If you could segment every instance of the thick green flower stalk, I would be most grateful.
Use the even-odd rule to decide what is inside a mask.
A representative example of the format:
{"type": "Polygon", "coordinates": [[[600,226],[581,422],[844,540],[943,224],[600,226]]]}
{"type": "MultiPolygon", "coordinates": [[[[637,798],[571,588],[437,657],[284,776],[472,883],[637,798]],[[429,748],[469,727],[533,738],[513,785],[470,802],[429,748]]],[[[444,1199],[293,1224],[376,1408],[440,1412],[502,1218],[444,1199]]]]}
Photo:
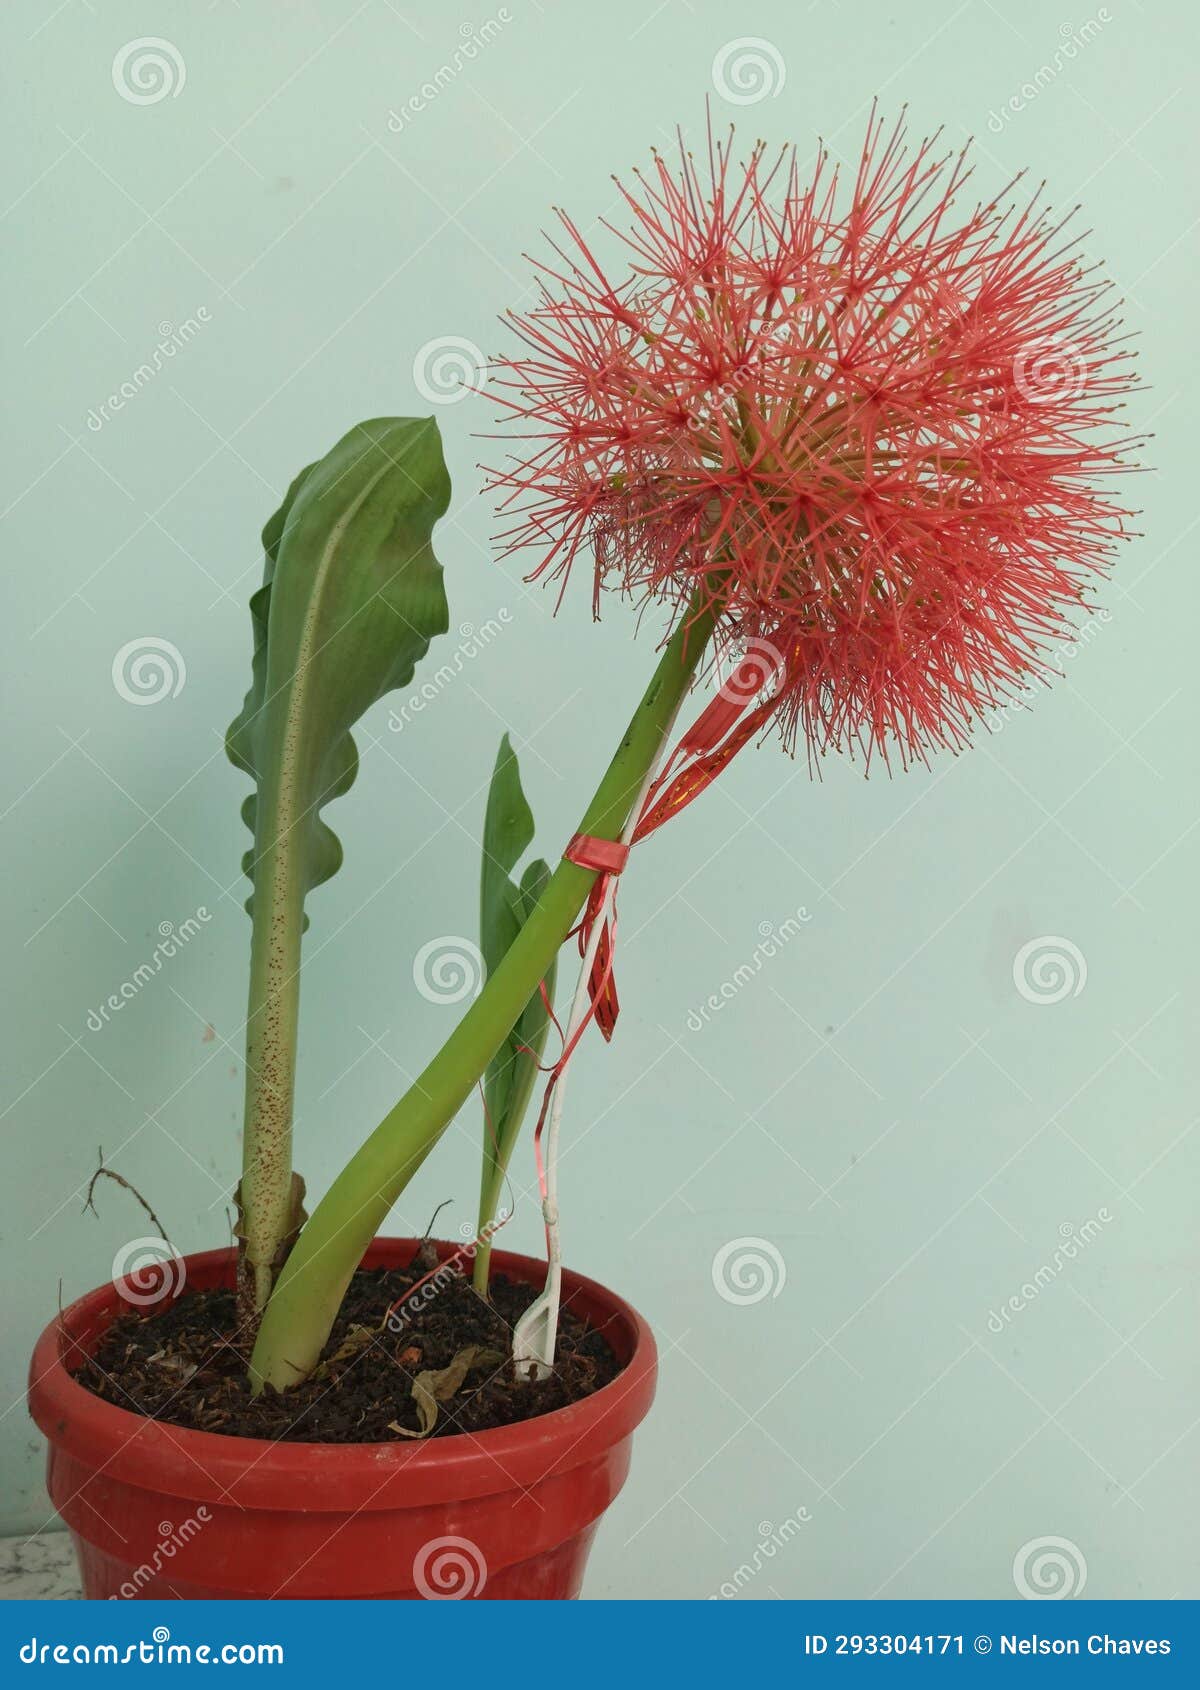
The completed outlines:
{"type": "MultiPolygon", "coordinates": [[[[470,1094],[553,965],[559,949],[576,922],[596,875],[563,859],[550,877],[532,913],[446,1043],[342,1172],[309,1218],[283,1267],[261,1323],[251,1362],[252,1383],[283,1389],[306,1377],[318,1360],[352,1274],[389,1211],[470,1094]]],[[[650,683],[581,821],[579,832],[612,841],[618,837],[647,772],[659,754],[679,703],[690,687],[713,628],[709,611],[682,620],[663,653],[650,683]]]]}

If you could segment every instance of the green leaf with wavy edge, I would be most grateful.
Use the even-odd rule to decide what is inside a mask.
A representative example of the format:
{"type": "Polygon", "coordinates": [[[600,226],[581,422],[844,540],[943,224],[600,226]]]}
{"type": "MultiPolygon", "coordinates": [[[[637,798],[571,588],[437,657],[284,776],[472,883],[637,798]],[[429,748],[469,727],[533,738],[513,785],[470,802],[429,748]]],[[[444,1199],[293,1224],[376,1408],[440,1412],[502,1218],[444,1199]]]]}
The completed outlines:
{"type": "MultiPolygon", "coordinates": [[[[507,735],[502,738],[491,782],[484,825],[481,883],[481,950],[488,975],[498,966],[535,906],[551,871],[541,858],[530,862],[516,884],[510,873],[534,837],[533,817],[521,786],[518,760],[507,735]]],[[[514,1027],[486,1070],[483,1081],[484,1133],[478,1235],[482,1241],[476,1255],[474,1273],[477,1289],[486,1290],[491,1249],[484,1232],[494,1218],[511,1154],[539,1072],[539,1063],[550,1023],[546,1003],[538,991],[528,1001],[514,1027]]],[[[553,998],[556,968],[552,965],[544,981],[547,1001],[553,998]]]]}
{"type": "Polygon", "coordinates": [[[250,998],[248,1013],[246,1115],[239,1228],[255,1309],[261,1310],[298,1219],[290,1163],[300,949],[307,892],[336,873],[343,857],[340,842],[319,814],[326,803],[351,788],[359,763],[350,728],[376,700],[411,680],[433,637],[449,628],[442,572],[430,545],[433,526],[449,505],[450,485],[434,420],[383,418],[360,423],[294,480],[283,503],[263,530],[264,582],[251,601],[254,641],[251,688],[226,738],[229,757],[257,783],[241,812],[255,839],[242,863],[254,887],[247,905],[253,919],[250,998]]]}

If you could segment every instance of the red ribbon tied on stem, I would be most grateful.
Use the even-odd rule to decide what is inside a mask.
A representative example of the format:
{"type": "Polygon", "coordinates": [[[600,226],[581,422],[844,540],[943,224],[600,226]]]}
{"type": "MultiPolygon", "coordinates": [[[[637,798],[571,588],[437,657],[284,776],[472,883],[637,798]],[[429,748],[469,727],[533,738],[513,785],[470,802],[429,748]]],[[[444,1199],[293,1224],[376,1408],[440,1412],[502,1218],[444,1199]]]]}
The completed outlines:
{"type": "MultiPolygon", "coordinates": [[[[586,1014],[577,1019],[573,1011],[558,1060],[550,1069],[533,1137],[539,1187],[545,1210],[548,1188],[541,1141],[552,1099],[588,1022],[594,1018],[606,1040],[611,1038],[620,1009],[613,974],[616,921],[615,882],[627,864],[631,845],[648,835],[697,797],[769,718],[777,706],[783,660],[777,648],[767,640],[755,640],[720,691],[685,733],[646,792],[628,843],[576,833],[563,853],[565,859],[597,874],[576,930],[581,956],[586,958],[594,936],[595,948],[588,978],[586,1014]],[[773,680],[769,696],[762,696],[773,680]]],[[[550,1250],[550,1221],[547,1217],[547,1242],[550,1250]]]]}
{"type": "MultiPolygon", "coordinates": [[[[777,705],[776,688],[783,671],[783,656],[769,640],[755,639],[721,689],[682,736],[657,779],[649,788],[628,846],[589,835],[575,834],[563,854],[567,860],[598,873],[576,931],[581,955],[585,954],[589,937],[604,904],[608,881],[623,872],[631,846],[642,840],[698,797],[767,721],[777,705]],[[776,684],[767,698],[762,695],[773,680],[776,684]]],[[[589,982],[591,1013],[606,1041],[611,1039],[619,1013],[619,1003],[613,974],[616,914],[615,892],[599,940],[589,982]]]]}

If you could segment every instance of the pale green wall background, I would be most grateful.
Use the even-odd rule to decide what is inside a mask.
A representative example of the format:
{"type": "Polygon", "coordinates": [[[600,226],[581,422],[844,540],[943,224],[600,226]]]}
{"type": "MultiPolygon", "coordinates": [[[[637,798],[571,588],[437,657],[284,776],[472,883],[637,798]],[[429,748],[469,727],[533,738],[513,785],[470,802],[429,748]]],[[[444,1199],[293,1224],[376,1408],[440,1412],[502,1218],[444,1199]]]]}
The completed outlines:
{"type": "MultiPolygon", "coordinates": [[[[115,1252],[149,1226],[115,1188],[84,1218],[80,1196],[100,1143],[187,1249],[222,1242],[239,1153],[240,1039],[248,933],[238,873],[244,781],[225,762],[219,738],[246,685],[258,529],[292,473],[362,416],[430,410],[414,384],[414,354],[443,335],[497,348],[496,315],[528,285],[522,256],[559,202],[586,225],[614,204],[609,172],[643,161],[679,121],[698,139],[706,100],[744,135],[855,151],[871,96],[957,142],[973,131],[984,190],[1027,165],[1061,206],[1082,200],[1088,251],[1108,258],[1143,343],[1156,471],[1141,482],[1147,536],[1127,550],[1101,622],[1057,689],[963,757],[888,781],[831,764],[819,786],[771,746],[746,754],[703,801],[641,852],[622,895],[622,1023],[611,1051],[590,1040],[578,1062],[563,1183],[569,1260],[627,1291],[656,1324],[664,1353],[661,1394],[595,1558],[590,1595],[706,1596],[750,1566],[745,1596],[1005,1596],[1033,1539],[1065,1537],[1094,1597],[1198,1595],[1195,873],[1195,229],[1193,8],[1121,1],[1083,13],[1012,0],[873,5],[511,3],[470,12],[386,1],[64,4],[6,6],[9,410],[4,462],[6,915],[4,1520],[11,1531],[45,1525],[39,1442],[20,1402],[28,1347],[57,1302],[105,1279],[115,1252]],[[114,656],[146,636],[172,642],[187,673],[178,695],[137,708],[113,686],[114,656]],[[147,35],[174,46],[174,93],[137,105],[114,88],[113,59],[147,35]],[[718,1251],[756,1237],[776,1252],[772,1296],[738,1306],[713,1288],[718,1251]],[[90,1032],[87,1016],[202,905],[212,919],[110,1025],[90,1032]],[[1047,935],[1069,941],[1076,992],[1041,1004],[1016,990],[1013,959],[1047,935]],[[713,57],[746,36],[769,43],[766,97],[739,108],[713,93],[713,57]],[[688,1020],[802,905],[811,919],[696,1032],[688,1020]],[[118,415],[87,419],[188,318],[197,332],[118,415]],[[397,134],[395,113],[490,19],[492,39],[397,134]],[[998,1332],[988,1317],[1043,1269],[1037,1295],[998,1332]],[[761,1545],[802,1509],[810,1516],[772,1556],[761,1545]],[[1072,1232],[1090,1241],[1056,1272],[1055,1253],[1072,1232]],[[995,116],[1028,83],[1023,111],[995,116]]],[[[347,866],[311,903],[300,1077],[300,1165],[319,1191],[458,1013],[417,993],[412,959],[431,937],[472,933],[483,790],[502,728],[514,731],[547,855],[565,840],[653,659],[620,606],[593,628],[582,589],[553,623],[548,598],[493,562],[475,465],[491,409],[477,399],[435,406],[456,486],[440,539],[456,627],[502,626],[411,728],[389,732],[386,706],[367,719],[359,787],[336,808],[347,866]]],[[[447,1232],[472,1217],[478,1123],[470,1114],[402,1202],[393,1229],[420,1230],[443,1197],[447,1232]]],[[[525,1148],[512,1242],[538,1248],[525,1148]]]]}

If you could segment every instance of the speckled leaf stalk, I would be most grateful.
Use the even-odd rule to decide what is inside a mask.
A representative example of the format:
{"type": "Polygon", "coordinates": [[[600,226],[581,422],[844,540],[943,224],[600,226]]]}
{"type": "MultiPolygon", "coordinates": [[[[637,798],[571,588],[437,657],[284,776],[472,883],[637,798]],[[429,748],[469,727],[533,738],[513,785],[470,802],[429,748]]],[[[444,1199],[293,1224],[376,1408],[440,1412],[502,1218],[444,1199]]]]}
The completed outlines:
{"type": "Polygon", "coordinates": [[[242,1182],[239,1188],[239,1310],[244,1338],[252,1330],[303,1219],[303,1185],[292,1172],[291,1147],[302,939],[306,893],[338,871],[341,843],[319,815],[324,803],[350,789],[359,763],[350,729],[369,706],[394,687],[408,685],[433,636],[449,626],[441,569],[430,548],[431,530],[448,505],[450,488],[437,429],[431,419],[388,419],[361,423],[295,479],[281,508],[264,529],[264,583],[251,601],[255,640],[251,688],[226,740],[230,758],[257,781],[242,810],[255,842],[242,863],[253,884],[250,988],[246,1030],[247,1073],[242,1182]]]}
{"type": "MultiPolygon", "coordinates": [[[[316,1365],[351,1276],[391,1208],[475,1086],[547,972],[575,922],[596,875],[562,859],[500,963],[441,1050],[343,1170],[304,1227],[281,1272],[261,1323],[250,1367],[255,1390],[267,1384],[281,1390],[304,1379],[316,1365]]],[[[610,840],[618,837],[646,772],[659,751],[679,703],[690,685],[712,629],[710,615],[699,612],[684,620],[664,650],[654,676],[580,824],[580,831],[610,840]]]]}

